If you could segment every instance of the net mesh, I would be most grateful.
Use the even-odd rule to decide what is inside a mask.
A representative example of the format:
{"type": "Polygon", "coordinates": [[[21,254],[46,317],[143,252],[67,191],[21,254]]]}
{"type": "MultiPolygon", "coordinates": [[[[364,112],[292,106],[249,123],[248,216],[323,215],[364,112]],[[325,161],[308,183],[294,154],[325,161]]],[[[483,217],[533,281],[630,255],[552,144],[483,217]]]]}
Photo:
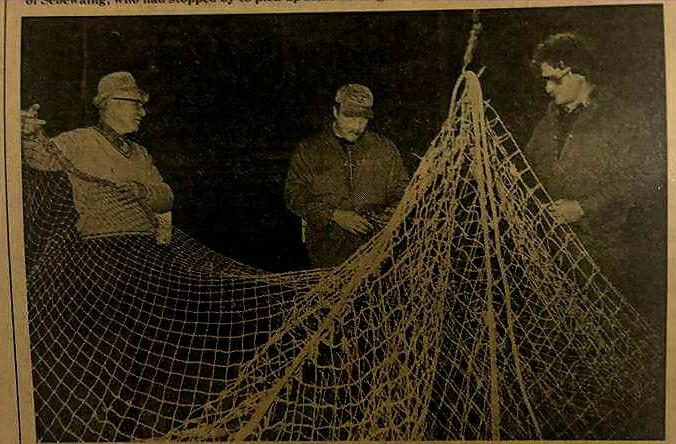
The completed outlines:
{"type": "MultiPolygon", "coordinates": [[[[38,438],[43,441],[95,441],[158,438],[199,441],[228,440],[361,440],[603,438],[616,436],[649,406],[659,385],[657,364],[662,351],[653,330],[600,273],[570,228],[556,224],[545,209],[550,200],[494,109],[483,100],[478,78],[468,70],[456,84],[449,116],[428,150],[388,225],[343,264],[334,269],[272,274],[245,265],[211,251],[175,228],[171,243],[159,246],[152,236],[126,235],[86,240],[79,239],[67,174],[27,170],[24,174],[28,304],[38,438]]],[[[122,211],[116,188],[100,183],[111,218],[122,211]]]]}

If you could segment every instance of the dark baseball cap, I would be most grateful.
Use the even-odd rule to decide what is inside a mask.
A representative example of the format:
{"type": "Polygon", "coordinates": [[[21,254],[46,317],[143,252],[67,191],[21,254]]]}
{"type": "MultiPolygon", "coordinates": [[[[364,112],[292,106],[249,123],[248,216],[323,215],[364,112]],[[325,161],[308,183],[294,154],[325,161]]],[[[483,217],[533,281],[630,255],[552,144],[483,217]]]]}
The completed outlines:
{"type": "Polygon", "coordinates": [[[335,102],[340,105],[340,113],[348,117],[356,117],[373,118],[373,113],[372,109],[373,103],[373,96],[369,88],[358,84],[346,84],[337,91],[335,98],[335,102]]]}

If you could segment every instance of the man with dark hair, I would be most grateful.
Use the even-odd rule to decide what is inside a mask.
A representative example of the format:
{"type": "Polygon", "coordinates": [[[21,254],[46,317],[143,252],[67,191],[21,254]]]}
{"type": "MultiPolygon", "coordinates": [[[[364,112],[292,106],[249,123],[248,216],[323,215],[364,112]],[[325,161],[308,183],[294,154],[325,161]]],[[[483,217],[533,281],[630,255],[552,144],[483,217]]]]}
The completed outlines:
{"type": "MultiPolygon", "coordinates": [[[[543,79],[545,91],[553,99],[546,114],[537,125],[527,146],[526,153],[535,172],[553,200],[550,213],[560,224],[570,224],[601,271],[620,291],[630,303],[647,317],[652,324],[663,330],[665,318],[666,271],[666,231],[665,154],[662,122],[649,122],[636,106],[621,101],[597,81],[594,55],[577,35],[566,33],[551,36],[536,48],[533,64],[543,79]]],[[[653,440],[661,426],[657,417],[649,433],[653,440]]]]}
{"type": "Polygon", "coordinates": [[[566,33],[551,36],[537,47],[533,63],[540,73],[547,93],[553,100],[546,115],[537,125],[525,150],[533,168],[554,201],[550,211],[558,222],[571,225],[600,269],[634,306],[659,324],[664,322],[664,284],[665,250],[665,151],[661,141],[637,107],[624,103],[596,82],[595,59],[581,38],[574,34],[566,33]]]}
{"type": "Polygon", "coordinates": [[[409,179],[398,150],[392,142],[383,136],[366,130],[368,122],[373,116],[373,95],[367,87],[357,84],[348,84],[338,89],[333,108],[333,125],[320,134],[301,143],[294,154],[287,177],[285,195],[287,207],[307,223],[307,246],[311,263],[315,267],[328,267],[340,264],[365,242],[378,226],[385,222],[402,196],[409,179]]]}
{"type": "Polygon", "coordinates": [[[589,81],[593,81],[596,73],[596,62],[591,50],[591,45],[580,36],[572,33],[560,33],[551,36],[537,46],[532,61],[535,69],[540,69],[542,63],[547,63],[551,66],[555,66],[565,60],[566,66],[571,68],[571,70],[584,76],[589,81]]]}

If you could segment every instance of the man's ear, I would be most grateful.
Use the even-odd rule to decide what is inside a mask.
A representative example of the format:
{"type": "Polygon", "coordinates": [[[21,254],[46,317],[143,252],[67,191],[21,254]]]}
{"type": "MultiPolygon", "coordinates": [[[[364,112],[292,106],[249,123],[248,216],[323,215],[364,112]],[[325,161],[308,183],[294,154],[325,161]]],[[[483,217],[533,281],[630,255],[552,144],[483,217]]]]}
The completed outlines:
{"type": "Polygon", "coordinates": [[[105,115],[108,104],[108,100],[105,100],[96,107],[99,118],[101,118],[105,115]]]}

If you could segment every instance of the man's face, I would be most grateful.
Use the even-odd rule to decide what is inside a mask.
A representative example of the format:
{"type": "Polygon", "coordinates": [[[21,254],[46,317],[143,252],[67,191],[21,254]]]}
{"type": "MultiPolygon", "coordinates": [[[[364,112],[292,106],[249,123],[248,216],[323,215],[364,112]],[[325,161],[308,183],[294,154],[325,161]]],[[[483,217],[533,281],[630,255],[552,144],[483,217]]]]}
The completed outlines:
{"type": "Polygon", "coordinates": [[[102,121],[121,134],[132,133],[138,131],[141,120],[146,114],[142,101],[134,99],[122,98],[111,98],[106,101],[102,113],[102,121]]]}
{"type": "Polygon", "coordinates": [[[572,73],[570,67],[554,67],[545,62],[541,64],[541,77],[545,84],[545,91],[553,100],[556,105],[561,106],[569,105],[577,102],[581,95],[584,78],[578,74],[572,73]]]}
{"type": "Polygon", "coordinates": [[[346,116],[340,111],[334,108],[335,125],[336,133],[341,137],[350,142],[354,142],[359,139],[366,129],[368,123],[368,119],[364,117],[358,117],[346,116]]]}

